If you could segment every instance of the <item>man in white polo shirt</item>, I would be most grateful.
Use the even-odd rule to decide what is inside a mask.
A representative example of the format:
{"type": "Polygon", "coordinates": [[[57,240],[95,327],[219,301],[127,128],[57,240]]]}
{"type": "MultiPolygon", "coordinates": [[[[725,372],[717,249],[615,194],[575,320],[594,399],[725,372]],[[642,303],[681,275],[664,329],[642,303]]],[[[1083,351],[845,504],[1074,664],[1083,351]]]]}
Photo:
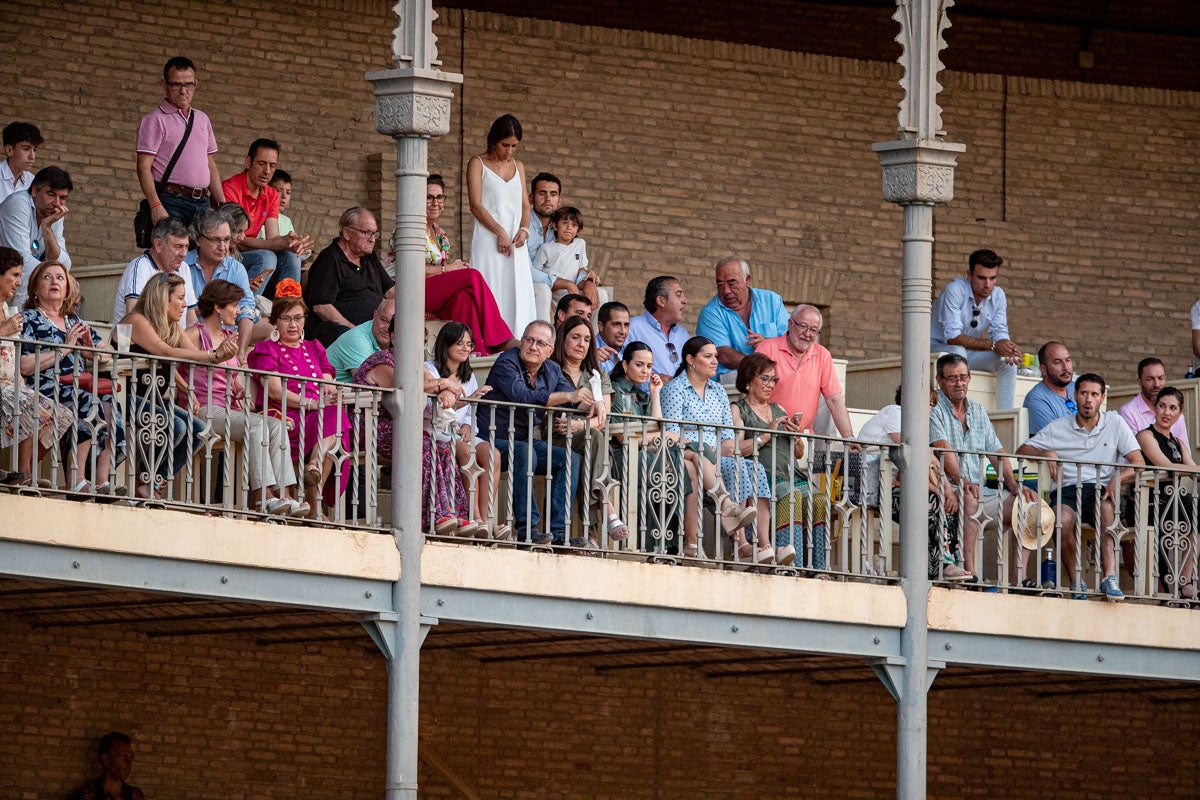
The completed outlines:
{"type": "Polygon", "coordinates": [[[188,230],[180,220],[168,217],[160,221],[153,227],[151,247],[129,262],[119,281],[114,301],[112,321],[114,325],[135,306],[146,284],[154,277],[161,274],[178,274],[184,281],[187,312],[180,320],[180,325],[185,329],[195,323],[197,301],[192,282],[190,269],[180,269],[188,252],[188,230]]]}
{"type": "Polygon", "coordinates": [[[1058,459],[1053,491],[1047,501],[1057,511],[1061,500],[1062,555],[1064,567],[1070,579],[1072,595],[1077,599],[1087,599],[1086,586],[1080,578],[1076,542],[1076,521],[1096,528],[1101,542],[1101,559],[1104,575],[1100,589],[1109,601],[1119,601],[1124,598],[1116,572],[1115,541],[1110,532],[1118,511],[1120,486],[1132,480],[1133,469],[1116,469],[1117,458],[1123,456],[1130,464],[1141,465],[1145,463],[1137,442],[1127,425],[1116,412],[1100,412],[1106,393],[1105,380],[1094,372],[1077,377],[1075,384],[1076,414],[1053,420],[1017,449],[1016,454],[1058,459]],[[1096,498],[1099,493],[1100,520],[1096,519],[1096,498]],[[1080,464],[1080,460],[1099,464],[1080,464]]]}

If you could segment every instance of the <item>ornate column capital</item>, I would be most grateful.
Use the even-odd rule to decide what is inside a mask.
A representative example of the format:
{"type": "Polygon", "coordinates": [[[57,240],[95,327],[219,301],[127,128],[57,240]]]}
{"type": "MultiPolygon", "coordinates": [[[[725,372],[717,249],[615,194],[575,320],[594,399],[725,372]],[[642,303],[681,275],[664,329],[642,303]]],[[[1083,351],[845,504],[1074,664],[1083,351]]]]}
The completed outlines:
{"type": "Polygon", "coordinates": [[[957,154],[965,150],[966,145],[938,140],[897,140],[873,144],[872,148],[879,156],[883,173],[882,184],[884,200],[902,205],[915,204],[942,204],[953,200],[953,183],[957,154]]]}
{"type": "Polygon", "coordinates": [[[374,85],[376,101],[376,128],[379,133],[397,138],[407,136],[440,136],[449,133],[453,86],[463,82],[462,75],[427,69],[402,68],[370,72],[364,77],[374,85]]]}

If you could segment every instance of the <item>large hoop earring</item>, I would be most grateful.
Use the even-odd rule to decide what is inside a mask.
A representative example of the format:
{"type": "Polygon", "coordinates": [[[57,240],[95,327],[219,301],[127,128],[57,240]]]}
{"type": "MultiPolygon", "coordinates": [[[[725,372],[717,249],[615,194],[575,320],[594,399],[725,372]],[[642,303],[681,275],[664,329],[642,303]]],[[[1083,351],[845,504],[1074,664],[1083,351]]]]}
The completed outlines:
{"type": "Polygon", "coordinates": [[[274,342],[278,342],[280,338],[279,332],[277,328],[273,328],[270,335],[270,340],[274,342]]]}

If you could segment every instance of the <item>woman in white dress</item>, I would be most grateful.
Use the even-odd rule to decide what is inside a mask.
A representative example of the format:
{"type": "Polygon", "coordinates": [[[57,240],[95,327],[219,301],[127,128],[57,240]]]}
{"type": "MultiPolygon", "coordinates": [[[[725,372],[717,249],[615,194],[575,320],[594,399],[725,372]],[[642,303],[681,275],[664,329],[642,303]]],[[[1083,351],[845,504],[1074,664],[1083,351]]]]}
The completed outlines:
{"type": "Polygon", "coordinates": [[[486,152],[472,157],[467,164],[468,197],[470,209],[475,221],[471,244],[470,264],[485,277],[503,318],[512,331],[522,331],[536,316],[528,251],[526,247],[530,206],[525,187],[525,168],[514,156],[522,137],[521,125],[515,117],[505,114],[493,123],[488,135],[486,152]]]}

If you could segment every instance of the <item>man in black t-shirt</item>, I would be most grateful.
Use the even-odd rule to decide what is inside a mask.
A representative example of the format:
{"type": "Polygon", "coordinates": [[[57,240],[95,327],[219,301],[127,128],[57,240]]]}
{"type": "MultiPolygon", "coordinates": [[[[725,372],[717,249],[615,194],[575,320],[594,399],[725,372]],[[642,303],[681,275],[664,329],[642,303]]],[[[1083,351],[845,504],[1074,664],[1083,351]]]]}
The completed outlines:
{"type": "Polygon", "coordinates": [[[354,207],[343,213],[339,221],[340,236],[319,253],[310,269],[302,297],[311,310],[306,327],[305,338],[318,340],[327,348],[344,332],[370,319],[384,298],[393,296],[395,282],[386,272],[374,250],[380,234],[378,225],[372,213],[363,207],[354,207]]]}

